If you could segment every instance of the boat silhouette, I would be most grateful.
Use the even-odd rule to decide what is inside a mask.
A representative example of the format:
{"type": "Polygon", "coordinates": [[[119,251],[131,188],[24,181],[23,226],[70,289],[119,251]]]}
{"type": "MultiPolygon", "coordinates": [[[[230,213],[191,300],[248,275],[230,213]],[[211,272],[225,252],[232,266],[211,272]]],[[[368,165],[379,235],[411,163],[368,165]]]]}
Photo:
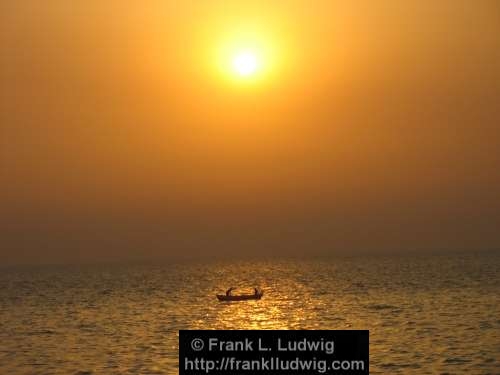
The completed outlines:
{"type": "Polygon", "coordinates": [[[261,291],[257,291],[256,289],[256,293],[250,294],[233,295],[231,294],[217,294],[216,296],[219,301],[234,301],[255,300],[260,300],[265,292],[261,291]]]}

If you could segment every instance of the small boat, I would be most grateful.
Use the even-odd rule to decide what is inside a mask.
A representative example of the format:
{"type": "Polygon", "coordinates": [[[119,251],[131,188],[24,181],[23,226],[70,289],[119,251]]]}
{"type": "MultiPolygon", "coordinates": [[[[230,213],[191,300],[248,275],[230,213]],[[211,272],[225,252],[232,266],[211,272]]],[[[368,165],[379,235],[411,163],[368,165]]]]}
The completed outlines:
{"type": "Polygon", "coordinates": [[[218,300],[221,301],[234,301],[255,300],[260,300],[264,294],[262,290],[260,293],[254,294],[233,295],[218,294],[216,295],[218,300]]]}

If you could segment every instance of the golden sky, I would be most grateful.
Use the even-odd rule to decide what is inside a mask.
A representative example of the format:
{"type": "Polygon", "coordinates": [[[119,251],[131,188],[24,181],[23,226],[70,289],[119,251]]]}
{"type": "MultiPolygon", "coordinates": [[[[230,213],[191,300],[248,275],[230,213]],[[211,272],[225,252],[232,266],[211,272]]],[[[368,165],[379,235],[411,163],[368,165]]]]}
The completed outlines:
{"type": "Polygon", "coordinates": [[[0,255],[6,262],[65,261],[230,253],[236,249],[248,254],[273,253],[283,254],[495,248],[500,246],[500,104],[500,4],[495,0],[389,1],[128,1],[6,0],[0,6],[0,221],[3,232],[0,255]],[[231,65],[240,51],[250,51],[258,60],[258,69],[248,77],[238,76],[231,65]]]}

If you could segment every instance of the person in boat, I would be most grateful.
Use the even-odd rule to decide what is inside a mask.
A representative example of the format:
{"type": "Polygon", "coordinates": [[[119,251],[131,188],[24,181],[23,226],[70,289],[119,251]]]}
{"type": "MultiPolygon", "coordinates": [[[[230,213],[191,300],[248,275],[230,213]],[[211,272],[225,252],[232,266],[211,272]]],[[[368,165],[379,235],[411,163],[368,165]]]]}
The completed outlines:
{"type": "Polygon", "coordinates": [[[226,296],[230,296],[232,292],[232,290],[237,289],[234,287],[229,288],[226,292],[226,296]]]}
{"type": "Polygon", "coordinates": [[[257,296],[259,295],[259,292],[257,288],[254,288],[254,295],[257,296]]]}

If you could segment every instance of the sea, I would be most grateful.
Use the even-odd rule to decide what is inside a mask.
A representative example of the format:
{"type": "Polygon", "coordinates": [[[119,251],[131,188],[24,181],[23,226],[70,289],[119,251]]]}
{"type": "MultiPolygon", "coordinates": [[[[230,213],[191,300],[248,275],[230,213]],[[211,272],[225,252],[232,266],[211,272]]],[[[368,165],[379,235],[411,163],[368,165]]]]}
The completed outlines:
{"type": "Polygon", "coordinates": [[[500,253],[477,253],[477,254],[361,256],[308,259],[231,260],[213,261],[20,267],[0,268],[0,374],[71,374],[80,375],[103,374],[178,374],[178,330],[185,329],[259,329],[307,330],[324,329],[339,330],[366,329],[370,331],[370,374],[500,374],[500,253]],[[230,286],[239,288],[234,293],[252,291],[255,285],[266,292],[261,301],[219,302],[215,295],[223,292],[230,286]]]}

